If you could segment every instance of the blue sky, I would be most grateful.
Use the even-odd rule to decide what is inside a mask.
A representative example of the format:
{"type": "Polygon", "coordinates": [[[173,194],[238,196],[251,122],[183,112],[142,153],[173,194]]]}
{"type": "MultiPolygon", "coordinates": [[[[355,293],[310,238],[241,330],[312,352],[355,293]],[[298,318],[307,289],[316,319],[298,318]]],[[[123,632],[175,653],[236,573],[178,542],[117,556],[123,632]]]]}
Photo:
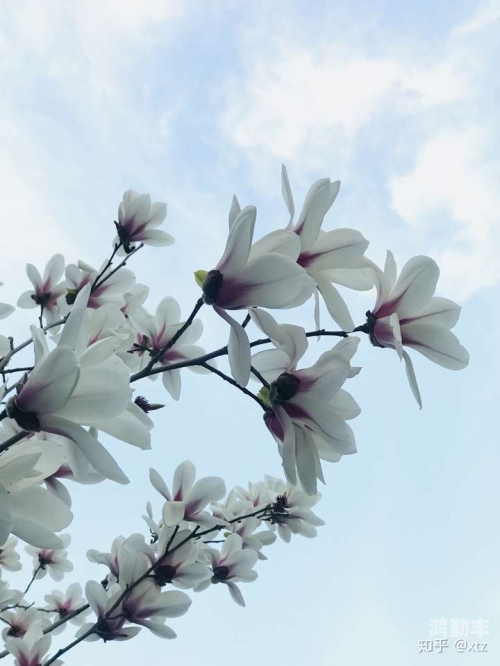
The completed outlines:
{"type": "MultiPolygon", "coordinates": [[[[317,512],[327,523],[316,540],[295,539],[291,545],[278,544],[268,550],[269,562],[259,564],[259,581],[243,588],[248,608],[239,610],[219,587],[195,597],[191,611],[173,624],[179,639],[167,643],[145,634],[127,644],[78,647],[66,661],[77,665],[119,658],[123,666],[160,657],[225,666],[277,660],[291,664],[416,665],[434,657],[417,654],[418,639],[429,637],[429,618],[489,619],[489,653],[462,655],[463,663],[497,664],[500,651],[500,545],[496,517],[499,495],[497,351],[500,205],[499,182],[498,78],[500,7],[499,2],[181,2],[174,0],[80,2],[5,0],[0,31],[0,186],[3,202],[2,301],[13,302],[28,287],[23,266],[28,260],[41,268],[55,251],[62,251],[69,263],[81,259],[97,266],[109,251],[117,207],[123,191],[131,187],[169,204],[165,229],[177,239],[174,247],[145,250],[134,265],[138,281],[151,285],[150,310],[164,295],[175,295],[187,315],[198,295],[191,272],[212,266],[221,254],[227,231],[227,212],[234,192],[244,204],[258,205],[257,235],[287,224],[280,192],[280,166],[286,162],[298,203],[316,178],[341,179],[342,188],[324,228],[355,226],[371,241],[369,256],[380,262],[390,247],[401,265],[413,254],[430,254],[443,268],[437,292],[465,305],[456,333],[472,354],[467,371],[450,373],[413,354],[424,402],[421,412],[413,402],[397,355],[362,344],[359,356],[363,371],[349,386],[364,411],[354,423],[359,453],[326,468],[327,485],[317,512]]],[[[279,457],[255,407],[214,378],[185,374],[181,402],[175,404],[156,386],[142,389],[168,405],[157,417],[152,453],[138,452],[118,443],[110,445],[133,482],[128,488],[75,489],[74,574],[67,582],[103,576],[83,555],[88,548],[106,549],[115,535],[142,530],[140,515],[154,494],[147,482],[147,469],[153,465],[168,479],[179,462],[190,457],[202,474],[221,474],[230,486],[280,472],[279,457]]],[[[203,344],[208,350],[220,345],[227,331],[206,312],[203,344]]],[[[29,312],[2,322],[2,333],[25,337],[29,312]]],[[[298,314],[278,313],[277,318],[313,326],[310,302],[298,314]]],[[[373,293],[351,298],[356,322],[373,302],[373,293]]],[[[446,665],[458,663],[451,648],[438,659],[446,665]]],[[[328,345],[311,343],[310,359],[328,345]]]]}

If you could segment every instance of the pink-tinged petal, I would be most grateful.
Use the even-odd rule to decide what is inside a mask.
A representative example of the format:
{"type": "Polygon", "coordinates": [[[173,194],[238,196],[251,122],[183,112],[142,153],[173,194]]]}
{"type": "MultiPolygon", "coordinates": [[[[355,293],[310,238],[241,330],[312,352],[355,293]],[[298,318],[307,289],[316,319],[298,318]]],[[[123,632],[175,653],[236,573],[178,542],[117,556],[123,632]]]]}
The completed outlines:
{"type": "Polygon", "coordinates": [[[301,429],[296,429],[296,463],[298,476],[302,487],[307,495],[317,495],[316,463],[316,459],[311,444],[311,440],[305,438],[301,429]]]}
{"type": "Polygon", "coordinates": [[[47,413],[55,411],[63,407],[70,397],[78,382],[80,371],[75,351],[66,346],[59,346],[51,352],[41,364],[35,367],[21,391],[17,399],[19,406],[27,412],[47,413]]]}
{"type": "Polygon", "coordinates": [[[149,479],[155,490],[161,494],[167,501],[171,501],[171,496],[168,487],[161,476],[154,468],[150,468],[149,473],[149,479]]]}
{"type": "Polygon", "coordinates": [[[427,306],[410,317],[404,319],[403,324],[410,323],[417,320],[422,323],[437,325],[451,329],[455,326],[458,321],[461,311],[461,307],[453,301],[449,299],[438,297],[433,297],[427,306]]]}
{"type": "Polygon", "coordinates": [[[324,401],[328,401],[341,387],[349,375],[350,368],[350,364],[346,357],[340,352],[333,349],[322,354],[313,366],[309,368],[299,370],[295,372],[295,376],[299,378],[301,383],[295,397],[291,399],[290,403],[300,405],[303,397],[308,396],[324,401]]]}
{"type": "Polygon", "coordinates": [[[196,472],[194,464],[190,461],[186,460],[177,467],[174,473],[172,493],[172,500],[185,500],[192,488],[195,480],[196,472]]]}
{"type": "Polygon", "coordinates": [[[343,331],[349,332],[353,330],[355,325],[348,309],[347,305],[336,288],[320,274],[315,271],[310,274],[316,282],[330,315],[343,331]]]}
{"type": "Polygon", "coordinates": [[[241,211],[241,207],[237,197],[234,194],[233,196],[229,213],[228,218],[229,229],[230,231],[239,215],[241,211]]]}
{"type": "Polygon", "coordinates": [[[254,206],[247,206],[239,214],[233,224],[229,233],[224,254],[216,267],[223,275],[231,276],[236,275],[247,262],[250,252],[253,237],[256,215],[256,210],[254,206]]]}
{"type": "Polygon", "coordinates": [[[274,411],[283,431],[282,458],[284,472],[287,479],[291,484],[295,485],[297,481],[296,468],[295,445],[295,429],[289,416],[285,410],[280,406],[275,406],[274,411]]]}
{"type": "Polygon", "coordinates": [[[349,361],[351,361],[355,354],[359,346],[360,340],[358,337],[350,337],[341,339],[337,342],[332,350],[340,353],[349,361]]]}
{"type": "Polygon", "coordinates": [[[421,323],[417,321],[402,326],[403,343],[408,346],[418,351],[434,362],[446,368],[454,370],[464,369],[469,364],[469,354],[452,332],[446,328],[432,324],[421,323]]]}
{"type": "Polygon", "coordinates": [[[317,240],[322,223],[326,214],[331,207],[340,189],[340,181],[331,183],[329,179],[321,179],[312,185],[307,195],[299,218],[295,226],[294,230],[300,237],[302,248],[302,252],[308,250],[317,240]]]}
{"type": "Polygon", "coordinates": [[[386,276],[391,289],[395,286],[397,278],[397,265],[393,253],[387,250],[385,263],[384,268],[384,272],[386,276]]]}
{"type": "Polygon", "coordinates": [[[282,164],[281,177],[281,185],[282,195],[286,206],[290,215],[290,221],[288,226],[290,227],[292,223],[295,213],[295,206],[292,192],[287,171],[285,166],[286,165],[282,164]]]}
{"type": "Polygon", "coordinates": [[[32,309],[38,307],[33,298],[34,292],[33,290],[29,290],[22,293],[17,302],[17,306],[21,308],[28,309],[32,309]]]}
{"type": "Polygon", "coordinates": [[[165,503],[162,512],[162,517],[163,521],[168,527],[172,527],[180,524],[183,519],[184,521],[185,511],[185,503],[178,501],[171,501],[165,503]]]}
{"type": "Polygon", "coordinates": [[[275,230],[262,238],[252,246],[250,257],[251,258],[271,252],[285,255],[293,261],[296,262],[300,254],[301,247],[300,240],[294,232],[286,230],[275,230]]]}
{"type": "Polygon", "coordinates": [[[204,477],[196,482],[189,493],[186,499],[186,516],[192,515],[203,509],[207,504],[221,500],[226,492],[225,482],[220,477],[204,477]]]}
{"type": "Polygon", "coordinates": [[[236,382],[241,386],[247,386],[250,376],[251,356],[251,352],[250,343],[245,329],[234,319],[221,308],[214,306],[215,311],[231,326],[228,344],[228,359],[232,375],[236,382]]]}
{"type": "Polygon", "coordinates": [[[434,294],[439,276],[439,269],[435,261],[425,256],[417,256],[410,259],[403,268],[400,275],[387,303],[383,304],[378,315],[384,316],[397,310],[400,319],[410,316],[426,306],[434,294]]]}
{"type": "Polygon", "coordinates": [[[241,607],[245,607],[245,602],[242,594],[240,590],[236,584],[230,581],[225,583],[229,590],[232,599],[241,607]]]}
{"type": "Polygon", "coordinates": [[[114,459],[101,443],[82,427],[65,419],[54,416],[45,416],[40,419],[42,430],[46,432],[51,432],[68,438],[74,442],[86,458],[95,469],[106,477],[121,484],[128,484],[129,480],[120,468],[114,459]]]}
{"type": "Polygon", "coordinates": [[[155,229],[145,229],[132,237],[134,241],[139,241],[143,242],[148,245],[153,246],[159,247],[164,246],[168,246],[174,243],[175,239],[169,234],[161,230],[155,229]]]}
{"type": "Polygon", "coordinates": [[[174,400],[178,401],[180,397],[181,389],[181,375],[180,370],[176,369],[170,371],[162,373],[162,378],[163,384],[174,400]]]}
{"type": "Polygon", "coordinates": [[[422,408],[422,401],[413,365],[411,358],[407,352],[403,350],[403,358],[405,362],[406,373],[409,384],[413,394],[421,410],[422,408]]]}
{"type": "Polygon", "coordinates": [[[284,255],[274,253],[253,258],[230,280],[223,279],[222,285],[217,300],[217,305],[223,308],[232,309],[239,309],[247,307],[288,308],[303,304],[313,293],[315,286],[314,282],[303,269],[284,255]]]}
{"type": "Polygon", "coordinates": [[[50,259],[45,269],[43,277],[43,284],[48,286],[50,291],[52,291],[52,287],[56,285],[61,279],[64,272],[65,264],[64,256],[61,254],[55,254],[50,259]]]}

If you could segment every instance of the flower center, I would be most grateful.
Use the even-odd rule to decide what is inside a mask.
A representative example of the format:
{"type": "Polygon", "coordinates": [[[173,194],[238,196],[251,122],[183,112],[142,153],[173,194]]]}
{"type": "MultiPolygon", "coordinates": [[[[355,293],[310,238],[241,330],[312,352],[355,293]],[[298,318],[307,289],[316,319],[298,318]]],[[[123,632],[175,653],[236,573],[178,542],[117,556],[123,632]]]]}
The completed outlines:
{"type": "Polygon", "coordinates": [[[300,385],[300,379],[295,375],[288,373],[284,373],[278,377],[278,379],[271,383],[269,391],[269,399],[272,405],[278,405],[294,397],[297,392],[300,385]]]}
{"type": "Polygon", "coordinates": [[[217,300],[221,286],[222,286],[223,276],[221,272],[217,270],[212,270],[208,272],[202,285],[203,297],[203,301],[209,305],[213,305],[217,300]]]}
{"type": "Polygon", "coordinates": [[[161,587],[165,586],[167,584],[172,583],[172,581],[175,577],[176,573],[176,568],[171,565],[162,565],[156,570],[154,578],[156,583],[161,587]]]}
{"type": "Polygon", "coordinates": [[[39,420],[36,412],[28,412],[24,410],[18,405],[17,398],[9,398],[6,409],[8,417],[14,419],[19,426],[24,430],[32,432],[40,432],[41,428],[39,420]]]}
{"type": "Polygon", "coordinates": [[[213,569],[214,574],[212,578],[212,583],[218,583],[222,581],[226,580],[229,575],[230,571],[227,566],[218,566],[213,569]]]}

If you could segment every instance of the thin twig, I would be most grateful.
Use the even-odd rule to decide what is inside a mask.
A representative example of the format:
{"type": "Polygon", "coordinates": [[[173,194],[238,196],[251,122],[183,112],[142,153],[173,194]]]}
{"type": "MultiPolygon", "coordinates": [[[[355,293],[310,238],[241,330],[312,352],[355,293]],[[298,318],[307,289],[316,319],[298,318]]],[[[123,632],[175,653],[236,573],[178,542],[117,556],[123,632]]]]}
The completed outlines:
{"type": "Polygon", "coordinates": [[[266,405],[254,394],[244,387],[240,385],[232,378],[216,368],[213,367],[208,364],[204,363],[199,365],[212,372],[233,386],[238,389],[246,395],[250,397],[254,400],[265,410],[267,409],[266,405]]]}

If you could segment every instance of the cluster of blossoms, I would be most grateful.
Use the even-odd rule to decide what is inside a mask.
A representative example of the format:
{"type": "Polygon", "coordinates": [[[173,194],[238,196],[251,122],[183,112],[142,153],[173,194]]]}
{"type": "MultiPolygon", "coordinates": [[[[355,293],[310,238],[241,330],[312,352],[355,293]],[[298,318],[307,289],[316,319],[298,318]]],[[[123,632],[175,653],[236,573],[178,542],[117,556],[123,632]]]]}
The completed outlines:
{"type": "MultiPolygon", "coordinates": [[[[452,300],[434,296],[440,271],[432,258],[421,256],[410,259],[399,274],[390,251],[383,270],[367,257],[368,242],[356,229],[322,229],[341,185],[324,178],[312,184],[296,221],[294,200],[286,169],[282,170],[282,191],[289,217],[289,223],[254,242],[256,208],[231,201],[227,244],[215,268],[194,273],[202,294],[189,315],[183,319],[179,303],[171,296],[163,297],[152,314],[145,306],[149,291],[125,265],[144,245],[169,246],[174,238],[158,228],[166,217],[166,205],[129,189],[120,203],[112,254],[98,270],[83,261],[66,265],[63,255],[53,255],[42,273],[30,263],[26,269],[32,288],[19,296],[18,308],[38,308],[38,325],[31,326],[31,338],[17,347],[8,335],[0,335],[1,410],[0,415],[0,568],[13,572],[20,568],[16,538],[23,540],[33,558],[33,578],[23,593],[0,580],[0,619],[4,624],[5,649],[23,666],[58,663],[65,648],[43,661],[52,637],[71,622],[81,625],[75,640],[126,640],[145,628],[165,638],[176,636],[165,620],[185,614],[192,601],[183,590],[199,592],[215,584],[225,584],[236,604],[245,605],[239,584],[257,579],[255,565],[278,534],[287,543],[293,534],[313,537],[322,521],[311,510],[319,498],[318,481],[325,482],[323,462],[335,462],[356,451],[355,434],[348,423],[361,412],[356,401],[343,385],[361,371],[353,361],[362,336],[376,347],[393,349],[404,363],[411,390],[419,405],[423,406],[408,348],[445,367],[456,370],[466,367],[469,355],[452,332],[461,310],[452,300]],[[187,461],[176,469],[171,490],[155,470],[150,471],[151,484],[164,500],[158,522],[149,503],[145,519],[150,531],[149,543],[139,534],[114,539],[110,554],[89,550],[89,559],[108,568],[104,582],[88,581],[84,593],[77,583],[46,596],[47,607],[36,607],[25,599],[32,582],[49,574],[56,582],[73,569],[67,557],[68,535],[59,535],[73,520],[68,483],[97,484],[109,480],[126,485],[127,475],[101,441],[103,433],[144,450],[151,448],[152,412],[163,407],[133,393],[135,382],[161,377],[165,388],[172,399],[180,400],[182,371],[186,368],[199,373],[214,373],[258,403],[265,425],[276,442],[286,482],[271,478],[227,493],[222,479],[211,477],[195,481],[194,465],[187,461]],[[197,344],[204,332],[199,312],[207,305],[230,326],[227,346],[208,352],[197,344]],[[376,290],[375,303],[357,327],[337,286],[358,291],[376,290]],[[313,298],[315,330],[278,322],[267,310],[294,309],[313,298]],[[310,351],[308,338],[335,336],[338,341],[311,363],[303,360],[310,351]],[[24,349],[31,355],[26,368],[12,368],[12,359],[24,349]],[[320,327],[322,303],[340,331],[320,327]],[[227,355],[229,375],[215,363],[227,355]],[[263,338],[251,342],[250,329],[263,338]],[[261,385],[251,391],[250,378],[261,385]],[[237,310],[243,311],[244,319],[237,322],[237,310]]],[[[10,316],[15,308],[0,302],[0,319],[10,316]]],[[[147,381],[140,388],[147,394],[147,381]]]]}

